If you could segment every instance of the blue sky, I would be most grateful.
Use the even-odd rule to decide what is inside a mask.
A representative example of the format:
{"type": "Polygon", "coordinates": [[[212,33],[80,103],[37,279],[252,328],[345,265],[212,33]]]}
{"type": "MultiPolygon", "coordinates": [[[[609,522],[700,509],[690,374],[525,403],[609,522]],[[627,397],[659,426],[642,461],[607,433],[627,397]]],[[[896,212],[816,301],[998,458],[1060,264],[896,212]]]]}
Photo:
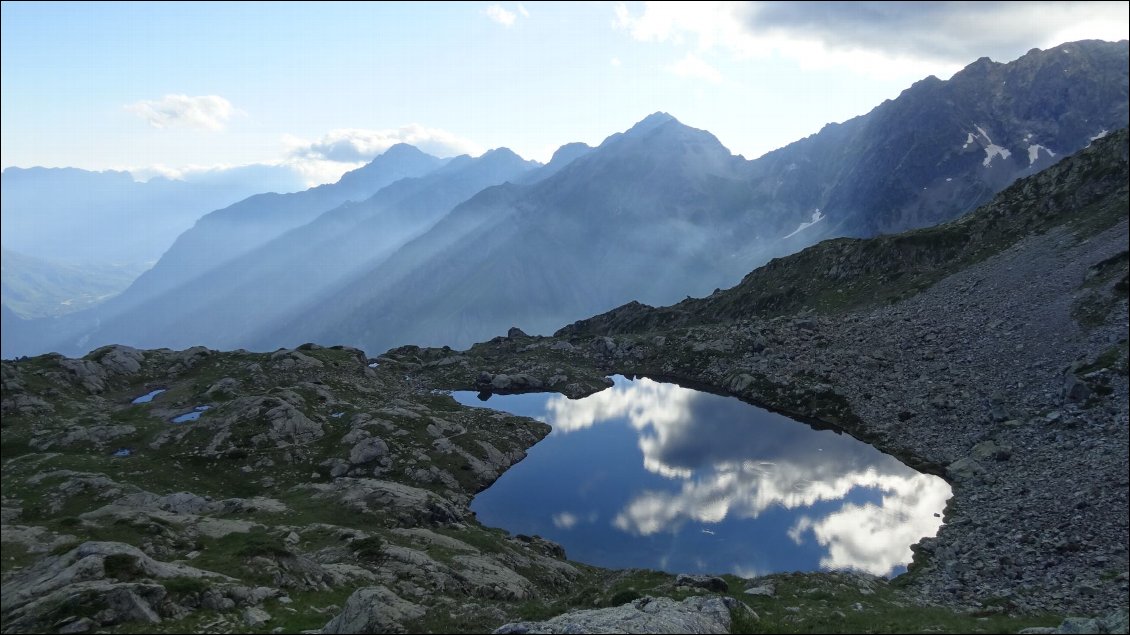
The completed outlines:
{"type": "Polygon", "coordinates": [[[638,3],[246,3],[177,3],[129,4],[4,2],[2,12],[0,165],[133,169],[139,175],[258,163],[278,164],[300,171],[310,183],[328,181],[398,141],[408,141],[440,156],[506,146],[526,157],[546,161],[554,148],[574,140],[594,144],[654,111],[667,111],[689,125],[710,130],[732,151],[753,157],[819,130],[824,124],[862,114],[930,73],[945,78],[983,54],[1007,62],[1030,49],[1082,38],[1126,39],[1128,3],[805,3],[709,3],[657,5],[638,3]]]}

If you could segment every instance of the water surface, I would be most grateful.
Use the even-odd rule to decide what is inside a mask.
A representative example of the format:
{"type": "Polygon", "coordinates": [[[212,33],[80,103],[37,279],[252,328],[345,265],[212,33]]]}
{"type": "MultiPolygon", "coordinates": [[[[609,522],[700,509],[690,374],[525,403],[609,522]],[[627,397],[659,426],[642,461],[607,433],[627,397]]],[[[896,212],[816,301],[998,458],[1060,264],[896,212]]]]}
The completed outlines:
{"type": "Polygon", "coordinates": [[[152,401],[156,396],[166,391],[166,389],[156,389],[144,395],[138,397],[132,400],[130,404],[139,404],[148,403],[152,401]]]}
{"type": "Polygon", "coordinates": [[[472,392],[455,392],[452,396],[465,405],[488,407],[537,418],[551,424],[554,431],[471,503],[481,522],[517,533],[537,534],[561,543],[571,559],[607,567],[641,567],[676,572],[734,573],[749,577],[773,572],[854,569],[887,576],[902,573],[911,559],[910,545],[937,532],[950,488],[941,478],[920,473],[848,435],[819,430],[737,400],[645,379],[631,380],[616,375],[614,387],[577,401],[552,393],[494,396],[484,403],[472,392]]]}
{"type": "Polygon", "coordinates": [[[177,424],[198,420],[204,412],[212,407],[208,405],[200,405],[202,406],[197,406],[191,411],[177,416],[170,420],[171,422],[177,424]]]}

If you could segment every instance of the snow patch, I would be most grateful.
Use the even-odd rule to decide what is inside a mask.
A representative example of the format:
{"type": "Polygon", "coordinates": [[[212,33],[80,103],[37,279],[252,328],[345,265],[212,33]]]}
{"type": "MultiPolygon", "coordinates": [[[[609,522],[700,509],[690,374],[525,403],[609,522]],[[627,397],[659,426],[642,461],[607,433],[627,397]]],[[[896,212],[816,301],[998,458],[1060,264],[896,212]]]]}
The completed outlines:
{"type": "Polygon", "coordinates": [[[1109,134],[1109,130],[1104,129],[1094,136],[1090,137],[1091,142],[1101,139],[1105,137],[1109,134]]]}
{"type": "Polygon", "coordinates": [[[992,159],[999,155],[1002,159],[1007,159],[1011,156],[1011,152],[1004,147],[993,144],[990,144],[985,147],[986,157],[983,161],[983,167],[991,167],[992,159]]]}
{"type": "Polygon", "coordinates": [[[972,133],[967,133],[967,140],[963,148],[964,149],[979,139],[983,141],[986,156],[983,162],[983,167],[991,167],[992,160],[998,156],[1004,159],[1008,159],[1011,155],[1011,151],[1004,147],[994,144],[991,138],[985,130],[979,126],[974,126],[977,131],[977,136],[972,133]]]}
{"type": "Polygon", "coordinates": [[[1033,165],[1038,160],[1040,151],[1042,150],[1050,157],[1054,158],[1057,154],[1055,152],[1038,144],[1033,144],[1028,147],[1029,166],[1033,165]]]}
{"type": "Polygon", "coordinates": [[[812,221],[800,223],[797,229],[782,238],[788,238],[819,222],[826,217],[821,212],[819,208],[816,208],[812,214],[812,221]]]}

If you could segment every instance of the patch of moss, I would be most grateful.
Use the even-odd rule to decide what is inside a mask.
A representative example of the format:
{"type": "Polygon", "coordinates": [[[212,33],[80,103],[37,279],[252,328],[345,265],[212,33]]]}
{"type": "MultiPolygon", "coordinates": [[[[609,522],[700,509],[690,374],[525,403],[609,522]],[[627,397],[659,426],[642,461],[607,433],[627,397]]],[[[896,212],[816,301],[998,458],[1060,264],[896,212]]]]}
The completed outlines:
{"type": "Polygon", "coordinates": [[[104,557],[103,566],[106,575],[119,581],[131,581],[140,578],[144,573],[139,564],[138,559],[134,556],[127,554],[115,554],[104,557]]]}

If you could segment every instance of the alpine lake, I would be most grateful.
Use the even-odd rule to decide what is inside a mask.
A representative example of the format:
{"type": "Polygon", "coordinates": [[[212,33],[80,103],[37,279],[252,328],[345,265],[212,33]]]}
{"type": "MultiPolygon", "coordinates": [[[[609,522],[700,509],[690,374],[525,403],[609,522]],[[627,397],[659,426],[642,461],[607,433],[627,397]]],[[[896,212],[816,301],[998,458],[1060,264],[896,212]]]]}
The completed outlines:
{"type": "Polygon", "coordinates": [[[738,400],[649,379],[614,376],[614,387],[575,401],[555,393],[492,395],[483,401],[476,392],[456,391],[451,395],[463,405],[492,408],[540,420],[552,425],[552,432],[471,503],[481,523],[520,534],[539,535],[561,544],[571,559],[609,568],[644,568],[676,573],[731,573],[745,577],[792,571],[855,570],[888,577],[904,572],[912,557],[910,545],[937,533],[951,488],[942,478],[917,471],[849,435],[813,427],[738,400]]]}

